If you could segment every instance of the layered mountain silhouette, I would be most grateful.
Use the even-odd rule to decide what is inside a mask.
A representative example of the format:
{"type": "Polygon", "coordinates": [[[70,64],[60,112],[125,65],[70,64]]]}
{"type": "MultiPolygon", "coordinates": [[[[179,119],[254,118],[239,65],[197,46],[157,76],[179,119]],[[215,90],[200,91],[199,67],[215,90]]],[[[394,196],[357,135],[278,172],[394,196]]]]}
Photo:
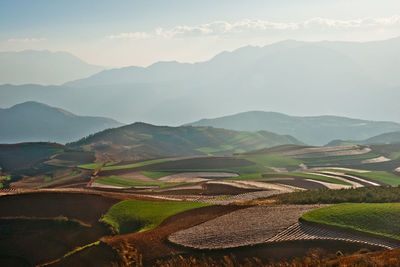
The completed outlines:
{"type": "Polygon", "coordinates": [[[396,131],[394,132],[390,132],[377,135],[364,140],[334,140],[327,144],[327,145],[332,146],[330,145],[337,146],[345,144],[363,144],[367,145],[378,144],[389,144],[400,143],[400,131],[396,131]]]}
{"type": "Polygon", "coordinates": [[[273,112],[251,111],[213,119],[205,119],[188,124],[194,126],[210,126],[235,130],[240,130],[257,131],[262,130],[271,131],[280,134],[286,134],[294,136],[303,142],[312,145],[324,145],[332,140],[337,139],[352,140],[369,138],[376,135],[396,130],[400,130],[400,124],[392,122],[369,121],[335,116],[321,116],[307,117],[289,116],[284,114],[273,112]]]}
{"type": "Polygon", "coordinates": [[[213,154],[218,155],[228,155],[234,153],[239,153],[285,144],[303,144],[292,136],[282,135],[278,135],[270,132],[262,131],[255,132],[235,131],[210,127],[199,127],[183,126],[179,127],[157,126],[139,122],[133,124],[103,131],[82,139],[76,142],[68,144],[71,147],[85,147],[86,150],[96,152],[102,155],[106,155],[114,160],[129,160],[148,159],[164,157],[201,155],[213,154]]]}
{"type": "Polygon", "coordinates": [[[30,101],[5,109],[0,109],[0,143],[11,143],[39,141],[64,143],[76,140],[93,133],[109,128],[121,126],[122,124],[114,120],[108,118],[96,117],[78,116],[62,109],[53,107],[36,102],[30,101]]]}
{"type": "Polygon", "coordinates": [[[332,114],[377,120],[399,120],[400,112],[397,101],[400,97],[400,78],[396,71],[400,63],[400,38],[382,41],[362,43],[334,42],[313,42],[285,41],[262,47],[244,47],[231,52],[223,52],[208,61],[192,64],[173,62],[159,62],[147,67],[128,67],[103,71],[86,78],[68,82],[61,86],[44,86],[34,85],[16,86],[4,85],[0,87],[0,105],[9,105],[29,100],[34,100],[56,106],[61,106],[82,114],[94,114],[115,118],[122,122],[144,121],[156,124],[178,125],[206,117],[216,117],[248,110],[272,110],[289,114],[332,114]]]}
{"type": "Polygon", "coordinates": [[[54,84],[61,84],[68,81],[86,77],[94,74],[104,69],[104,67],[96,66],[88,64],[80,59],[67,52],[58,52],[42,51],[27,50],[19,52],[0,52],[0,84],[41,84],[45,85],[54,84]]]}

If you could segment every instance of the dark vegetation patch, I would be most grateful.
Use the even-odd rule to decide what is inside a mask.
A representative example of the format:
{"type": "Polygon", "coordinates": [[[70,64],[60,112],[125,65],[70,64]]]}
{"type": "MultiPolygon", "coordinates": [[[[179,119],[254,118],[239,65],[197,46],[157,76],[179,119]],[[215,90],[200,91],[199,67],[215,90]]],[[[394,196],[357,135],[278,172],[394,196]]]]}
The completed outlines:
{"type": "Polygon", "coordinates": [[[110,233],[107,227],[100,223],[96,223],[90,227],[84,226],[76,222],[70,221],[63,218],[56,218],[54,219],[0,219],[0,264],[2,259],[14,263],[9,266],[14,266],[20,263],[27,266],[32,266],[54,260],[61,257],[76,247],[81,246],[96,241],[103,236],[110,233]]]}
{"type": "Polygon", "coordinates": [[[384,144],[374,145],[370,145],[370,147],[374,153],[382,155],[386,157],[390,158],[393,153],[400,152],[400,143],[393,143],[389,144],[384,144]]]}
{"type": "Polygon", "coordinates": [[[48,266],[62,266],[87,267],[110,266],[126,266],[125,261],[119,257],[117,251],[107,244],[101,241],[99,245],[91,246],[73,254],[69,256],[61,258],[60,260],[48,266]]]}
{"type": "Polygon", "coordinates": [[[234,195],[252,192],[261,191],[263,190],[261,189],[250,189],[240,188],[228,185],[221,184],[205,183],[203,184],[202,185],[203,193],[201,194],[206,195],[234,195]]]}
{"type": "Polygon", "coordinates": [[[278,195],[273,197],[279,204],[316,204],[343,203],[347,202],[360,203],[364,202],[369,203],[381,203],[400,202],[400,187],[363,187],[359,188],[343,189],[338,190],[326,189],[320,190],[300,191],[278,195]]]}
{"type": "MultiPolygon", "coordinates": [[[[330,265],[329,262],[345,256],[379,250],[382,250],[376,247],[355,243],[350,243],[342,241],[324,240],[317,240],[313,241],[295,241],[283,242],[267,245],[250,246],[239,248],[220,250],[207,251],[207,254],[203,251],[192,251],[178,255],[173,255],[160,259],[155,262],[154,266],[194,267],[200,266],[215,267],[219,266],[232,267],[247,267],[251,266],[264,267],[277,267],[322,266],[331,267],[340,265],[330,265]]],[[[376,266],[374,265],[346,265],[349,266],[376,266]]]]}
{"type": "Polygon", "coordinates": [[[347,166],[348,168],[361,169],[375,171],[384,171],[393,172],[396,168],[400,167],[400,158],[399,158],[390,161],[373,163],[365,164],[351,164],[347,166]]]}
{"type": "Polygon", "coordinates": [[[357,155],[332,156],[326,157],[306,158],[302,158],[302,159],[307,166],[311,168],[315,167],[332,166],[343,166],[360,165],[363,160],[379,157],[380,156],[374,153],[370,152],[369,153],[357,155]]]}
{"type": "Polygon", "coordinates": [[[76,165],[81,164],[85,164],[93,162],[96,159],[93,153],[89,152],[69,151],[67,152],[61,153],[56,155],[53,159],[69,162],[70,164],[74,164],[76,165]]]}
{"type": "Polygon", "coordinates": [[[226,157],[207,157],[205,158],[196,158],[162,162],[146,166],[138,167],[131,169],[109,170],[100,172],[101,176],[118,175],[131,172],[134,170],[140,171],[145,170],[150,171],[154,170],[161,171],[175,171],[179,172],[184,171],[208,171],[212,170],[227,171],[231,171],[236,168],[242,167],[246,167],[256,165],[248,160],[226,157]]]}
{"type": "Polygon", "coordinates": [[[306,148],[310,148],[313,146],[295,145],[281,145],[272,147],[268,148],[264,148],[259,150],[252,151],[245,153],[242,154],[244,155],[255,155],[274,154],[281,153],[306,148]]]}
{"type": "Polygon", "coordinates": [[[0,144],[0,165],[3,169],[3,172],[13,172],[18,170],[29,169],[42,162],[48,159],[51,155],[62,152],[67,148],[62,145],[55,143],[46,143],[31,143],[9,144],[0,144]]]}
{"type": "Polygon", "coordinates": [[[0,217],[14,217],[23,216],[30,217],[45,218],[62,216],[84,222],[88,224],[95,224],[100,218],[114,204],[118,202],[118,200],[97,195],[92,194],[70,193],[61,193],[44,192],[40,193],[34,193],[14,195],[4,196],[0,197],[0,217]]]}

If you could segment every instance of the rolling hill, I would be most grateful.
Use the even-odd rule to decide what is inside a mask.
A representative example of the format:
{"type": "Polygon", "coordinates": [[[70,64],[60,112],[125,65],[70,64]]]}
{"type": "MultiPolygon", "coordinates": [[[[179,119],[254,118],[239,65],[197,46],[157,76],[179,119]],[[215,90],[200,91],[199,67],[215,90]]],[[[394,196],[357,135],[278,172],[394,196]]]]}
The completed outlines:
{"type": "Polygon", "coordinates": [[[255,131],[264,130],[274,132],[280,134],[287,134],[295,137],[305,143],[312,145],[323,145],[334,139],[352,140],[358,138],[369,138],[378,134],[396,130],[400,130],[400,124],[392,122],[388,122],[370,121],[354,119],[344,117],[330,116],[303,117],[291,116],[273,112],[251,111],[213,119],[204,119],[187,125],[196,126],[209,126],[234,130],[240,130],[255,131]]]}
{"type": "Polygon", "coordinates": [[[88,151],[97,152],[98,157],[105,156],[110,157],[114,160],[133,160],[180,156],[206,155],[210,154],[223,155],[243,152],[284,144],[301,144],[301,142],[290,136],[279,135],[269,132],[264,131],[254,132],[234,131],[209,127],[193,127],[189,126],[177,127],[157,126],[144,123],[135,123],[133,124],[113,129],[109,129],[84,138],[76,142],[67,145],[72,148],[81,147],[88,151]]]}
{"type": "Polygon", "coordinates": [[[398,121],[400,116],[397,100],[400,96],[400,83],[396,70],[400,62],[400,38],[382,41],[362,43],[285,41],[261,47],[246,46],[230,52],[220,53],[208,61],[191,64],[175,62],[159,62],[147,67],[128,67],[106,70],[86,78],[68,82],[61,86],[46,86],[32,85],[16,86],[6,85],[0,86],[0,105],[8,106],[30,100],[41,102],[75,111],[81,114],[95,114],[100,116],[111,117],[123,122],[144,121],[155,124],[170,125],[178,125],[204,118],[216,117],[248,110],[272,110],[289,114],[332,114],[377,120],[389,120],[398,121]]]}
{"type": "Polygon", "coordinates": [[[6,109],[0,109],[0,125],[3,125],[0,129],[0,143],[38,142],[39,141],[64,143],[73,141],[93,133],[109,128],[121,126],[122,124],[114,120],[100,117],[92,117],[78,116],[62,109],[51,107],[47,105],[31,101],[16,105],[6,109]]]}
{"type": "Polygon", "coordinates": [[[0,84],[30,84],[34,83],[39,84],[61,84],[68,81],[86,77],[105,69],[103,67],[91,65],[66,52],[37,51],[31,50],[27,50],[19,52],[0,52],[0,84]]]}
{"type": "Polygon", "coordinates": [[[396,131],[392,132],[389,132],[377,135],[364,140],[334,140],[327,144],[327,146],[334,145],[339,145],[347,143],[360,144],[370,145],[375,144],[389,144],[400,143],[400,131],[396,131]]]}

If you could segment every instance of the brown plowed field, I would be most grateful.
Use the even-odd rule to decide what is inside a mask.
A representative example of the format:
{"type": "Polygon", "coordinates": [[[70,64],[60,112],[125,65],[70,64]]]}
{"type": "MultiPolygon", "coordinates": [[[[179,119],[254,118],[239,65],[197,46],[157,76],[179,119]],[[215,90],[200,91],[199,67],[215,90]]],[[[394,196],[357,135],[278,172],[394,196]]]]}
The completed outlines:
{"type": "Polygon", "coordinates": [[[66,193],[45,192],[40,193],[33,193],[10,195],[0,197],[0,217],[16,217],[20,216],[42,218],[48,218],[62,216],[72,219],[78,220],[88,224],[96,223],[101,216],[114,204],[118,202],[119,200],[92,194],[66,193]]]}
{"type": "Polygon", "coordinates": [[[352,243],[360,243],[367,244],[372,246],[376,246],[388,249],[400,248],[400,242],[398,241],[381,238],[379,236],[375,237],[371,235],[367,235],[363,233],[355,231],[346,231],[338,229],[334,229],[327,227],[323,225],[303,223],[299,222],[289,227],[275,236],[265,241],[267,243],[271,243],[287,241],[304,240],[339,240],[352,243]]]}
{"type": "Polygon", "coordinates": [[[156,259],[184,252],[184,249],[169,244],[167,237],[173,233],[213,219],[217,217],[242,208],[237,206],[209,206],[180,213],[170,217],[163,221],[159,227],[149,231],[124,235],[120,235],[112,237],[103,238],[104,241],[116,248],[127,256],[135,251],[125,249],[129,247],[138,249],[138,252],[143,255],[143,262],[145,267],[156,259]]]}
{"type": "Polygon", "coordinates": [[[278,206],[272,205],[270,206],[257,206],[239,210],[206,222],[191,228],[174,233],[169,237],[169,241],[182,246],[199,249],[218,249],[238,247],[258,244],[262,243],[297,222],[298,218],[305,212],[321,207],[321,205],[280,205],[278,206]]]}

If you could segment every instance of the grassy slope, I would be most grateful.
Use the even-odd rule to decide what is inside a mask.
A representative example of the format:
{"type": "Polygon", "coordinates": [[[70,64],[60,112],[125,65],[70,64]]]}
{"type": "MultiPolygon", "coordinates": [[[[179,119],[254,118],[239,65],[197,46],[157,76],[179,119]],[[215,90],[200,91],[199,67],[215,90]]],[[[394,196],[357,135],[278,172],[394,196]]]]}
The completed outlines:
{"type": "Polygon", "coordinates": [[[169,161],[169,159],[157,159],[153,160],[149,160],[135,163],[123,165],[111,166],[107,166],[102,168],[102,170],[106,171],[109,170],[117,170],[124,169],[135,168],[150,165],[169,161]]]}
{"type": "Polygon", "coordinates": [[[282,167],[286,167],[297,166],[303,162],[300,160],[282,156],[277,155],[273,154],[264,154],[266,155],[248,156],[244,157],[245,159],[260,165],[268,167],[275,167],[279,168],[282,167]]]}
{"type": "Polygon", "coordinates": [[[74,176],[78,175],[79,172],[75,170],[72,173],[64,177],[59,178],[55,180],[52,180],[52,178],[48,176],[46,177],[45,178],[45,183],[39,186],[38,186],[34,188],[39,189],[48,186],[52,185],[61,181],[67,180],[68,179],[74,176]]]}
{"type": "Polygon", "coordinates": [[[335,156],[325,157],[309,158],[305,158],[301,159],[305,162],[306,165],[332,164],[336,164],[334,165],[345,163],[346,166],[346,162],[355,161],[361,161],[363,160],[375,158],[380,156],[380,155],[370,152],[369,153],[357,155],[353,155],[335,156]]]}
{"type": "Polygon", "coordinates": [[[400,202],[400,187],[360,187],[362,188],[357,188],[334,190],[330,189],[316,190],[308,190],[278,195],[275,197],[278,203],[285,204],[313,204],[324,203],[328,204],[333,203],[343,203],[347,202],[360,203],[381,203],[400,202]]]}
{"type": "Polygon", "coordinates": [[[151,182],[135,181],[131,179],[115,176],[109,176],[107,177],[102,177],[95,180],[96,183],[100,183],[101,184],[114,186],[127,187],[125,188],[136,186],[158,186],[161,188],[179,185],[185,183],[172,183],[156,182],[158,181],[151,182]]]}
{"type": "Polygon", "coordinates": [[[96,162],[94,163],[84,164],[76,166],[79,168],[90,170],[94,170],[101,166],[104,163],[102,162],[96,162]]]}
{"type": "Polygon", "coordinates": [[[103,218],[102,221],[110,225],[120,234],[125,234],[131,232],[151,230],[157,226],[166,218],[175,214],[188,210],[206,206],[209,206],[210,204],[191,202],[151,202],[132,200],[126,200],[116,204],[110,208],[103,218]]]}
{"type": "Polygon", "coordinates": [[[302,218],[308,221],[337,226],[385,236],[398,239],[400,240],[400,203],[345,203],[327,207],[326,207],[311,211],[303,215],[302,218]]]}
{"type": "Polygon", "coordinates": [[[400,176],[390,173],[383,171],[373,171],[364,173],[360,173],[348,171],[346,171],[344,172],[351,175],[355,175],[367,178],[381,182],[394,186],[396,186],[400,185],[400,176]]]}

